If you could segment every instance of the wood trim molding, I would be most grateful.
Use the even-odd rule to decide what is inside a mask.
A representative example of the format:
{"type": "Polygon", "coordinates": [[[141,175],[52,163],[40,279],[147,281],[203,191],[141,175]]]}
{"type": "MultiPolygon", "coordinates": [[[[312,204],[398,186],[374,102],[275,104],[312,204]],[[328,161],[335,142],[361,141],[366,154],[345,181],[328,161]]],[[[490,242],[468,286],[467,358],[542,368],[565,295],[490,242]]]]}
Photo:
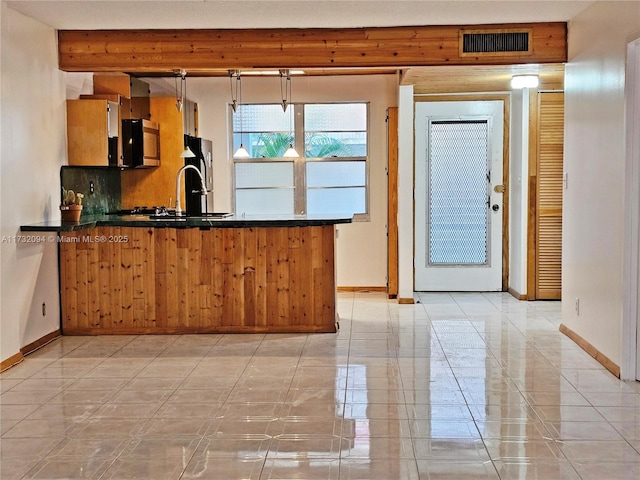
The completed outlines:
{"type": "Polygon", "coordinates": [[[398,304],[415,304],[415,302],[414,298],[409,298],[401,297],[399,298],[398,299],[398,304]]]}
{"type": "Polygon", "coordinates": [[[175,69],[184,68],[191,74],[214,75],[226,74],[227,69],[301,68],[408,67],[412,66],[492,64],[496,65],[554,63],[567,62],[567,22],[519,24],[379,27],[363,28],[272,29],[110,30],[58,30],[59,69],[70,72],[115,72],[173,74],[175,69]],[[500,55],[460,55],[460,32],[470,28],[474,30],[489,29],[530,29],[531,52],[504,52],[500,55]]]}
{"type": "Polygon", "coordinates": [[[510,238],[509,233],[510,229],[509,225],[510,211],[509,213],[510,197],[510,185],[509,181],[510,177],[510,153],[511,145],[510,141],[511,109],[511,96],[506,93],[504,97],[503,114],[503,175],[502,184],[504,187],[502,202],[502,266],[502,291],[508,290],[509,276],[509,263],[510,255],[509,244],[510,238]]]}
{"type": "Polygon", "coordinates": [[[2,372],[18,364],[24,360],[24,355],[21,353],[23,352],[19,352],[1,362],[0,363],[0,372],[2,372]]]}
{"type": "MultiPolygon", "coordinates": [[[[528,174],[527,178],[528,186],[528,207],[527,230],[527,300],[536,300],[536,281],[537,273],[536,269],[537,233],[537,193],[538,181],[537,177],[538,165],[539,109],[539,92],[535,89],[530,89],[529,94],[528,157],[528,174]]],[[[523,182],[525,181],[523,174],[523,182]]]]}
{"type": "Polygon", "coordinates": [[[49,343],[62,335],[61,331],[62,330],[58,329],[52,332],[29,344],[21,348],[21,353],[25,356],[35,351],[49,343]]]}
{"type": "Polygon", "coordinates": [[[62,335],[60,329],[52,332],[21,348],[19,352],[6,359],[0,363],[0,371],[4,371],[13,366],[21,362],[26,356],[44,346],[62,335]]]}
{"type": "Polygon", "coordinates": [[[363,293],[370,292],[387,292],[387,286],[337,286],[337,292],[365,292],[363,293]]]}
{"type": "Polygon", "coordinates": [[[603,354],[595,347],[586,340],[562,323],[558,329],[591,356],[616,377],[620,379],[620,367],[603,354]]]}
{"type": "Polygon", "coordinates": [[[398,261],[398,107],[389,107],[387,117],[387,135],[388,139],[387,156],[387,184],[388,188],[387,223],[387,276],[388,280],[387,285],[387,291],[389,298],[396,298],[398,294],[398,272],[399,268],[398,261]]]}

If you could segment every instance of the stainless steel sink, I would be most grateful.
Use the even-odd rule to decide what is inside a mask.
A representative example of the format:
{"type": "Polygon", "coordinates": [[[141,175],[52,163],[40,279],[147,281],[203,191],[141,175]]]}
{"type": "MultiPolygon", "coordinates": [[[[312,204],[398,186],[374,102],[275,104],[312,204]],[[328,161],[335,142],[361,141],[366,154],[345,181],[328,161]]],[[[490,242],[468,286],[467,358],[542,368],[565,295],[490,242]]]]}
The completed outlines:
{"type": "Polygon", "coordinates": [[[208,213],[203,213],[199,215],[187,216],[187,218],[205,219],[212,218],[223,218],[228,217],[233,215],[232,213],[224,212],[206,212],[208,213]]]}
{"type": "Polygon", "coordinates": [[[122,214],[124,215],[119,215],[119,220],[130,221],[146,221],[150,220],[150,216],[147,214],[122,214]]]}
{"type": "Polygon", "coordinates": [[[149,219],[153,220],[172,221],[200,220],[216,219],[228,217],[233,215],[232,213],[222,212],[212,212],[210,213],[206,213],[199,215],[180,216],[172,215],[149,215],[149,219]]]}

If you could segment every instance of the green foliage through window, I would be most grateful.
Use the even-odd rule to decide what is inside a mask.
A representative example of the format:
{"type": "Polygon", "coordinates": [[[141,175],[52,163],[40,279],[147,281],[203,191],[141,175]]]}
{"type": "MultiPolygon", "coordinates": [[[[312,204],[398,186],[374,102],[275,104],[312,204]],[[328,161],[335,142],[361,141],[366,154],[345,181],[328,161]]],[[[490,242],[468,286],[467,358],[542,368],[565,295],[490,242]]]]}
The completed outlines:
{"type": "Polygon", "coordinates": [[[306,157],[347,157],[351,156],[351,148],[341,140],[325,133],[305,133],[306,157]]]}
{"type": "Polygon", "coordinates": [[[257,135],[256,143],[252,145],[253,156],[261,158],[277,158],[282,157],[289,146],[294,140],[293,135],[288,133],[274,132],[269,133],[262,133],[257,135]]]}

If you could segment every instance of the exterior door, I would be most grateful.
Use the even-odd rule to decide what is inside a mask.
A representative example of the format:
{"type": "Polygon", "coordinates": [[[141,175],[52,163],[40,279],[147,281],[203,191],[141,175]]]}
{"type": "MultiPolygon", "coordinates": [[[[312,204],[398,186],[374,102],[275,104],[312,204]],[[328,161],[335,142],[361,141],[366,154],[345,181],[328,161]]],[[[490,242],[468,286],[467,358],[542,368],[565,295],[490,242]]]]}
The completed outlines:
{"type": "Polygon", "coordinates": [[[415,290],[420,291],[501,291],[502,284],[503,132],[503,101],[461,101],[457,102],[417,102],[415,112],[415,245],[414,262],[415,290]]]}

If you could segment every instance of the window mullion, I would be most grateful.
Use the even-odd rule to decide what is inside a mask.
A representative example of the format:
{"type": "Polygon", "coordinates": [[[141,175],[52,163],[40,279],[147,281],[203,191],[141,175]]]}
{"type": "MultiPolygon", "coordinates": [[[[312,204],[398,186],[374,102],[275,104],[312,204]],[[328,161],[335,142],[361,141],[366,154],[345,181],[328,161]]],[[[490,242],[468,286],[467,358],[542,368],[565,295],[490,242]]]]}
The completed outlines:
{"type": "Polygon", "coordinates": [[[295,136],[295,148],[300,156],[294,159],[294,185],[295,189],[294,196],[294,210],[295,214],[305,214],[307,210],[306,205],[306,165],[305,152],[304,129],[304,104],[295,104],[294,128],[295,136]]]}

